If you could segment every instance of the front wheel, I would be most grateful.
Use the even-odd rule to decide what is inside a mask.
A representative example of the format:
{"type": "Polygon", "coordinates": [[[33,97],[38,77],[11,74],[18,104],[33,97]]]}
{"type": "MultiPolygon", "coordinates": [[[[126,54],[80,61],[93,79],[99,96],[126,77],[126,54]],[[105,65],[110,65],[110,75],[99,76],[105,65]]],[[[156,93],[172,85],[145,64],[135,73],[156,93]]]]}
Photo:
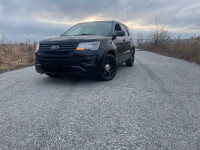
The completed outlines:
{"type": "Polygon", "coordinates": [[[131,55],[131,56],[126,62],[126,66],[128,67],[132,67],[134,63],[135,50],[132,50],[131,55]]]}
{"type": "Polygon", "coordinates": [[[100,69],[99,75],[99,79],[104,81],[108,81],[113,79],[116,74],[117,70],[117,65],[116,60],[114,56],[110,54],[109,54],[105,56],[100,69]]]}

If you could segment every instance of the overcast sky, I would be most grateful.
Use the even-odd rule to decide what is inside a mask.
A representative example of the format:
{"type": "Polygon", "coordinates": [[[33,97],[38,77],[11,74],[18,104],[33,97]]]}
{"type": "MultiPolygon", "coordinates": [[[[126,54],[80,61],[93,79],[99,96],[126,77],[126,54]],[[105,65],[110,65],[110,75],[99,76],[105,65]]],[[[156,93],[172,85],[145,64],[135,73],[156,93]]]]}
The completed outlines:
{"type": "Polygon", "coordinates": [[[180,34],[182,38],[188,38],[194,35],[200,35],[200,0],[130,0],[0,0],[0,33],[4,33],[10,41],[23,41],[27,39],[32,40],[38,40],[51,37],[58,36],[66,31],[70,27],[79,22],[98,20],[115,20],[123,22],[131,29],[132,33],[135,38],[142,34],[144,38],[148,38],[149,33],[154,26],[156,17],[158,18],[170,33],[172,37],[176,37],[180,34]]]}

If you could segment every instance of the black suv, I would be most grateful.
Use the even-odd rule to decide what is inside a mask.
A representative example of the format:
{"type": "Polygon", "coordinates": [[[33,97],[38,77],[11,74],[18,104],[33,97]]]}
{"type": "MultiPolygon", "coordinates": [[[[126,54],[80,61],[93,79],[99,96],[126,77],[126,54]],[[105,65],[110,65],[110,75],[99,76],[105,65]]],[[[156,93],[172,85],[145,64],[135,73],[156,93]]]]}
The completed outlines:
{"type": "Polygon", "coordinates": [[[64,74],[73,73],[84,75],[90,75],[95,76],[102,80],[111,80],[115,75],[117,71],[117,65],[125,62],[128,67],[132,67],[134,62],[135,48],[133,42],[133,38],[127,26],[123,24],[116,21],[98,21],[94,22],[81,23],[76,25],[71,28],[59,37],[53,38],[46,40],[40,41],[37,46],[35,53],[36,57],[36,62],[35,66],[38,73],[45,74],[51,77],[59,76],[64,74]]]}

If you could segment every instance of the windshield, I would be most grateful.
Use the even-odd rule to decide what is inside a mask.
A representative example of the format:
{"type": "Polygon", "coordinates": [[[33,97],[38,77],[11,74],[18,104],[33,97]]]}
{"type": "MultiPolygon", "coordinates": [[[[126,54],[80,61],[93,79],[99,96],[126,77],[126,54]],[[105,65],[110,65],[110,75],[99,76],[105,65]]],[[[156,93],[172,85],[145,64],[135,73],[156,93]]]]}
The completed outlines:
{"type": "Polygon", "coordinates": [[[70,29],[64,34],[62,35],[65,36],[70,36],[85,35],[108,35],[110,33],[112,25],[111,23],[101,22],[97,23],[91,23],[79,24],[75,26],[70,29]]]}

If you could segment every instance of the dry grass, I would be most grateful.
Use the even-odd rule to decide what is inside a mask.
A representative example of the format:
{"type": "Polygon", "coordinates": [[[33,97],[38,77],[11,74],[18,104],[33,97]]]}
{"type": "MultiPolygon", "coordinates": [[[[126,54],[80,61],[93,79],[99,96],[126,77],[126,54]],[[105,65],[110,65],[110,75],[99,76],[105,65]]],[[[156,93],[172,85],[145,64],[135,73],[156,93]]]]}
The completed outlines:
{"type": "Polygon", "coordinates": [[[11,70],[25,66],[33,65],[34,63],[34,51],[35,47],[34,44],[27,43],[25,44],[0,44],[0,73],[11,70]]]}
{"type": "Polygon", "coordinates": [[[162,43],[159,44],[159,46],[155,47],[153,42],[144,43],[138,48],[144,49],[157,53],[168,56],[183,59],[192,62],[194,62],[200,64],[200,39],[191,39],[187,40],[172,40],[166,41],[162,43]]]}

